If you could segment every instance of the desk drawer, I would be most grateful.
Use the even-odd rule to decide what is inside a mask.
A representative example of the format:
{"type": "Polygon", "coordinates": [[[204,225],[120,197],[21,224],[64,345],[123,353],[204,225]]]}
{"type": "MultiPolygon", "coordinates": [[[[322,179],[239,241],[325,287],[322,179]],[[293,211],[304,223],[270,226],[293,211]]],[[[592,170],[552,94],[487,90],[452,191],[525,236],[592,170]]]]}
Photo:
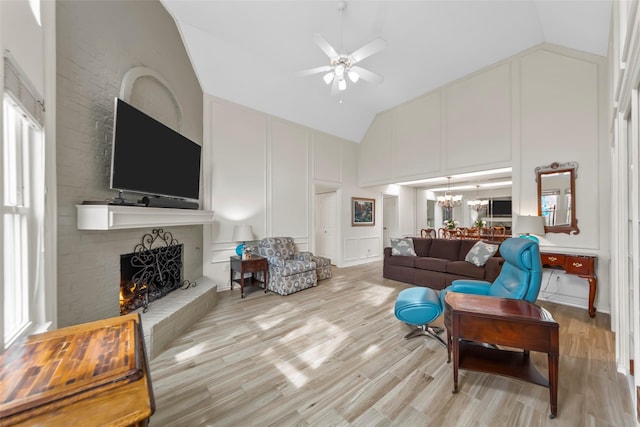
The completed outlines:
{"type": "Polygon", "coordinates": [[[541,256],[541,260],[543,265],[557,266],[561,266],[565,265],[565,255],[559,254],[550,254],[542,253],[541,256]]]}
{"type": "Polygon", "coordinates": [[[590,258],[586,257],[576,256],[567,256],[566,261],[565,268],[567,273],[574,274],[582,274],[586,275],[590,274],[590,258]]]}

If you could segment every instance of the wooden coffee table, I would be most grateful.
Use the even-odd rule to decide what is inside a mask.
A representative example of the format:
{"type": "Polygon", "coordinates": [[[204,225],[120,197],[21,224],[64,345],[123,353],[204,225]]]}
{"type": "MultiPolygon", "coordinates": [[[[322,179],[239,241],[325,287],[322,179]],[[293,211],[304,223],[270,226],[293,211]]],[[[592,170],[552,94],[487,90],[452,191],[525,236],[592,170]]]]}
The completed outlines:
{"type": "Polygon", "coordinates": [[[453,358],[454,393],[458,393],[458,370],[463,369],[502,375],[547,387],[550,391],[550,418],[555,418],[557,414],[559,340],[559,326],[547,310],[523,300],[517,300],[449,292],[445,297],[445,312],[444,323],[447,330],[447,340],[448,362],[453,358]],[[548,378],[543,376],[530,360],[529,351],[543,352],[548,354],[548,378]],[[484,345],[482,343],[519,349],[524,351],[507,350],[484,345]]]}

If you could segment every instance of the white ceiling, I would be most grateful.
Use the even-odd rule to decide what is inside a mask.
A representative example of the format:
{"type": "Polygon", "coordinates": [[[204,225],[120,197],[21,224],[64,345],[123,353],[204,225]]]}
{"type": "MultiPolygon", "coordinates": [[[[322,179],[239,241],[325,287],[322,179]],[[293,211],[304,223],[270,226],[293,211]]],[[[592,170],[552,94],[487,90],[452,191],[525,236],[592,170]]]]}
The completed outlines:
{"type": "Polygon", "coordinates": [[[320,74],[306,77],[296,76],[299,71],[329,64],[328,58],[312,41],[312,34],[320,33],[340,52],[340,14],[337,1],[268,1],[160,0],[176,20],[204,92],[243,105],[359,143],[376,114],[543,42],[555,44],[603,56],[607,55],[611,0],[509,0],[349,1],[344,12],[344,50],[349,54],[379,36],[387,41],[386,48],[358,64],[383,76],[385,81],[377,86],[363,81],[348,86],[339,97],[332,97],[320,74]]]}

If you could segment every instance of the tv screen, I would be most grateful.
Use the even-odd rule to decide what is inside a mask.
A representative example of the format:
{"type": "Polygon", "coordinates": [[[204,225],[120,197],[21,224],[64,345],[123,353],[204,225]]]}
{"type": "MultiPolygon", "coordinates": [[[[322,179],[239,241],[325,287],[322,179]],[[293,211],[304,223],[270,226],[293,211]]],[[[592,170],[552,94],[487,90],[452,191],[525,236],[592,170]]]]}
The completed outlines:
{"type": "Polygon", "coordinates": [[[132,192],[155,196],[166,196],[181,199],[199,199],[200,169],[201,146],[125,102],[116,97],[115,104],[111,174],[111,189],[132,192]]]}
{"type": "Polygon", "coordinates": [[[508,217],[512,216],[512,200],[492,200],[490,207],[490,215],[496,217],[508,217]]]}

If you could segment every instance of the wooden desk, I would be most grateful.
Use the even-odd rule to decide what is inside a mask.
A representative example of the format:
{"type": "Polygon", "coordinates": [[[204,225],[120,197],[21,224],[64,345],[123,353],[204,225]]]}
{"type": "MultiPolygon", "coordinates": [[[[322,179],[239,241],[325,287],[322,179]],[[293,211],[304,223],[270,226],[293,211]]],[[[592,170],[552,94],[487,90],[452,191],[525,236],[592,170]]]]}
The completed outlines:
{"type": "Polygon", "coordinates": [[[33,335],[7,349],[0,359],[0,426],[54,426],[66,427],[80,425],[111,426],[146,426],[149,418],[156,410],[139,314],[131,314],[113,318],[60,329],[42,334],[33,335]]]}
{"type": "Polygon", "coordinates": [[[241,290],[241,298],[244,298],[244,286],[254,285],[263,286],[266,294],[267,293],[268,273],[268,262],[266,258],[256,255],[252,255],[251,259],[243,259],[238,256],[230,256],[230,281],[231,291],[233,288],[233,283],[239,283],[241,290]],[[258,280],[254,275],[257,272],[263,272],[263,281],[258,280]],[[245,279],[245,273],[252,273],[250,278],[245,279]],[[234,271],[239,274],[239,277],[234,278],[234,271]]]}
{"type": "Polygon", "coordinates": [[[559,326],[546,310],[526,301],[449,292],[445,297],[445,312],[444,323],[447,330],[447,349],[449,362],[453,351],[454,394],[458,392],[458,370],[463,369],[502,375],[526,381],[549,388],[550,392],[550,418],[555,418],[557,414],[559,340],[559,326]],[[548,353],[548,378],[544,377],[531,362],[529,355],[530,350],[548,353]],[[525,350],[517,351],[486,347],[478,343],[485,343],[506,346],[525,350]],[[465,342],[460,340],[470,340],[476,343],[465,342]]]}
{"type": "Polygon", "coordinates": [[[596,256],[578,255],[547,252],[541,252],[541,259],[543,267],[561,269],[568,274],[576,275],[587,280],[589,284],[589,294],[588,311],[591,318],[595,317],[596,311],[594,304],[597,287],[597,278],[595,268],[596,256]]]}

